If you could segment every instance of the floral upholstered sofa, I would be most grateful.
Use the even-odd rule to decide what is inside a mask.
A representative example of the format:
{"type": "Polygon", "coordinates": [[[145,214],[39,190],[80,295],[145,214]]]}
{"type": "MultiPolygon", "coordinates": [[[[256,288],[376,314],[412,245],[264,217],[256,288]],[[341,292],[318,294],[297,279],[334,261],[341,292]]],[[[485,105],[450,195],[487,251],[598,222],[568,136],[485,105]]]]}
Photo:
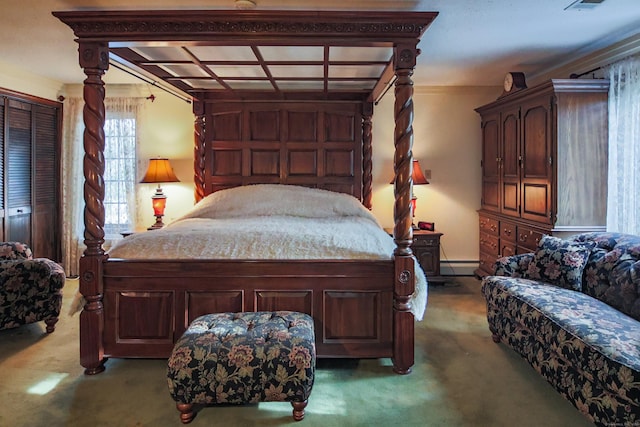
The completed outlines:
{"type": "Polygon", "coordinates": [[[63,268],[55,262],[46,258],[33,258],[32,252],[28,245],[18,242],[0,242],[0,329],[7,329],[30,323],[45,321],[47,333],[52,333],[59,318],[63,295],[62,291],[66,278],[63,268]]]}
{"type": "Polygon", "coordinates": [[[640,237],[616,233],[585,233],[564,240],[546,235],[540,240],[536,252],[500,258],[495,265],[495,275],[484,277],[481,291],[486,298],[488,322],[494,341],[505,343],[521,355],[550,383],[581,412],[597,425],[640,426],[640,237]]]}

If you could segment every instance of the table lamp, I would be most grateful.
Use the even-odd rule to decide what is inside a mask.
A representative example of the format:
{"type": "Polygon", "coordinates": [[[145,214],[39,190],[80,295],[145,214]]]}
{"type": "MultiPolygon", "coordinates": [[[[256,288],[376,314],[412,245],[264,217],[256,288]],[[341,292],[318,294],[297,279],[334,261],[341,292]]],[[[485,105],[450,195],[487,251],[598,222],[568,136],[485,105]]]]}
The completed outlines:
{"type": "Polygon", "coordinates": [[[166,158],[155,158],[150,160],[146,174],[140,182],[143,183],[157,183],[158,185],[155,193],[152,197],[152,204],[156,221],[148,230],[153,230],[161,228],[165,225],[162,220],[166,205],[166,197],[159,183],[172,182],[179,182],[179,180],[176,176],[168,159],[166,158]]]}
{"type": "MultiPolygon", "coordinates": [[[[424,185],[429,183],[424,174],[418,160],[413,158],[412,169],[412,177],[413,185],[424,185]]],[[[412,229],[419,229],[414,222],[416,208],[417,206],[417,198],[413,192],[412,188],[411,202],[412,208],[412,229]]],[[[392,180],[391,185],[395,182],[392,180]]]]}

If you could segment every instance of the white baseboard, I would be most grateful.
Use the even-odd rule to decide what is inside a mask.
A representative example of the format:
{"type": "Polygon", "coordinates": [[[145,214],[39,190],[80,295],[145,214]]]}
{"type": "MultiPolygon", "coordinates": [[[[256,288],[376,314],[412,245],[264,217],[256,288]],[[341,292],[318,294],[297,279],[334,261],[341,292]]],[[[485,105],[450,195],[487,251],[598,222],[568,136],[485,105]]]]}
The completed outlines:
{"type": "Polygon", "coordinates": [[[479,261],[471,260],[451,260],[443,261],[441,260],[440,268],[440,272],[442,276],[473,276],[475,271],[479,265],[479,261]]]}

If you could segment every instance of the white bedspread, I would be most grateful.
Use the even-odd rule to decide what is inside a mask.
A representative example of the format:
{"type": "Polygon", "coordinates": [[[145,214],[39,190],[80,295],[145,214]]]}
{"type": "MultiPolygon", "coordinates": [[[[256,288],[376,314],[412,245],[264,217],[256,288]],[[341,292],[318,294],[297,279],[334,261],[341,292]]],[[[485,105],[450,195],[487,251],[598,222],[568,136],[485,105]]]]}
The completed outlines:
{"type": "MultiPolygon", "coordinates": [[[[287,185],[251,185],[218,192],[205,198],[186,214],[159,230],[131,235],[115,244],[109,251],[110,258],[145,259],[358,259],[364,260],[392,259],[395,246],[393,240],[380,226],[373,215],[352,196],[327,191],[287,185]]],[[[427,296],[426,277],[416,261],[416,291],[413,296],[412,311],[417,320],[422,320],[426,306],[427,296]]]]}

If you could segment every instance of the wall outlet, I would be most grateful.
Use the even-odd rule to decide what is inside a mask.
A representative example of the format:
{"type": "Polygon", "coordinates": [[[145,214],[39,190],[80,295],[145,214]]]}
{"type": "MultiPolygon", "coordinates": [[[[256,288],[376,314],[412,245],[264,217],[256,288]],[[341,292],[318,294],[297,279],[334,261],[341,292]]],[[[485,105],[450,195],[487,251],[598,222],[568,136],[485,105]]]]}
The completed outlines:
{"type": "Polygon", "coordinates": [[[427,180],[431,180],[432,176],[431,175],[431,170],[429,169],[425,169],[424,172],[425,177],[427,180]]]}

